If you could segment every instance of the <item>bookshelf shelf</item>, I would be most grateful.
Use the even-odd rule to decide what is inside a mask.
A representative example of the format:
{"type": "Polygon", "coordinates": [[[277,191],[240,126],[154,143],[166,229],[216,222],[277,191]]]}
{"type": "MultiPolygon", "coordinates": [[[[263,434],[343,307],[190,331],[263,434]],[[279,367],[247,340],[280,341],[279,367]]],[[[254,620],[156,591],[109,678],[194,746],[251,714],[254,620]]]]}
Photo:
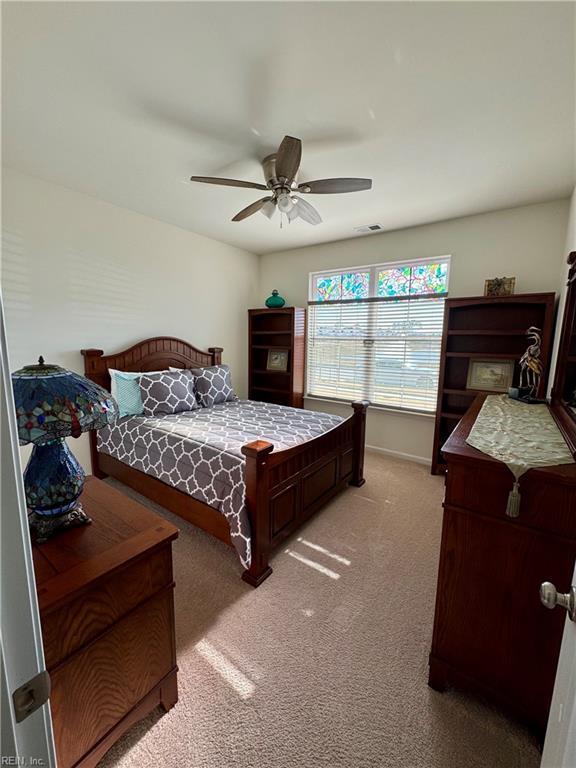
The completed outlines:
{"type": "Polygon", "coordinates": [[[252,372],[255,374],[259,374],[263,375],[276,377],[281,376],[290,376],[292,372],[288,371],[280,371],[261,369],[256,369],[252,372]]]}

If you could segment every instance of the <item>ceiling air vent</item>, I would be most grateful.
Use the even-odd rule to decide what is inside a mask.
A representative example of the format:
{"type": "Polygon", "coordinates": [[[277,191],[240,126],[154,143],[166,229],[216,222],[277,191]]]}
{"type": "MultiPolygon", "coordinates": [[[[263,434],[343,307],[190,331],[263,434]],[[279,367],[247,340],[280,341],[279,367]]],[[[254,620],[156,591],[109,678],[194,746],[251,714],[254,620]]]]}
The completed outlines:
{"type": "Polygon", "coordinates": [[[382,231],[385,229],[381,224],[373,224],[371,225],[364,225],[354,228],[354,231],[360,233],[368,233],[382,231]]]}

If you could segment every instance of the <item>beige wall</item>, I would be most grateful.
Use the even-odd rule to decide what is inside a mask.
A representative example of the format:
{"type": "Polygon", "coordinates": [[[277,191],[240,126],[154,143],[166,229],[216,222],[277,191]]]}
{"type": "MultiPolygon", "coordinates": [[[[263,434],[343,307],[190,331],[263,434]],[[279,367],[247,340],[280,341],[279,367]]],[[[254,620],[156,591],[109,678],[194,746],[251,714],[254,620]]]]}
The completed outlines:
{"type": "MultiPolygon", "coordinates": [[[[407,229],[265,255],[260,260],[260,298],[268,296],[272,288],[277,288],[290,304],[306,306],[309,272],[324,269],[437,256],[448,254],[452,256],[450,283],[450,296],[482,295],[485,278],[504,275],[516,277],[516,292],[559,291],[561,285],[560,272],[561,260],[565,258],[565,243],[569,206],[567,199],[548,203],[505,210],[407,229]]],[[[373,409],[369,416],[367,441],[369,445],[425,461],[430,459],[434,425],[432,418],[373,409]]],[[[307,399],[307,407],[338,412],[347,412],[340,406],[307,399]]]]}
{"type": "MultiPolygon", "coordinates": [[[[199,347],[223,346],[223,361],[230,364],[238,394],[246,395],[247,369],[247,331],[246,310],[257,298],[258,258],[253,254],[4,168],[3,179],[3,228],[2,291],[5,307],[11,370],[36,361],[41,353],[46,360],[80,372],[84,371],[80,348],[99,347],[110,353],[120,350],[141,339],[156,335],[173,335],[190,341],[199,347]]],[[[85,467],[89,467],[87,438],[83,436],[69,444],[85,467]]]]}

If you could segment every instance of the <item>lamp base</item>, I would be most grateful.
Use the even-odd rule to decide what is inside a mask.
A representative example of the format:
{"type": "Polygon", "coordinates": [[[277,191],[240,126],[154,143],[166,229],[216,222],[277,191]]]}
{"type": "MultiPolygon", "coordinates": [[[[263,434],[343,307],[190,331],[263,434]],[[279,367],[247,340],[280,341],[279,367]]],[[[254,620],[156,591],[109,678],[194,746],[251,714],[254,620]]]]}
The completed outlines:
{"type": "Polygon", "coordinates": [[[84,511],[81,504],[79,503],[71,510],[59,515],[42,515],[32,511],[28,511],[28,520],[31,533],[32,539],[36,544],[42,544],[53,536],[63,532],[67,529],[91,523],[91,519],[84,511]]]}

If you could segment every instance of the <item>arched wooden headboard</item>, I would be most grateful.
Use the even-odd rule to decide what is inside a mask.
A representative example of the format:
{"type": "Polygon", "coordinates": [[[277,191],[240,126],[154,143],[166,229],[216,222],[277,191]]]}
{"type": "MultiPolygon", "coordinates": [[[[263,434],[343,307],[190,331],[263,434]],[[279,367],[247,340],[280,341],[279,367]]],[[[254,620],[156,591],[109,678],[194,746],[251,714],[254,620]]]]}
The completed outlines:
{"type": "Polygon", "coordinates": [[[140,342],[127,349],[113,355],[104,355],[104,351],[99,349],[85,349],[81,350],[84,360],[84,366],[85,376],[110,391],[110,377],[108,371],[109,367],[123,371],[142,371],[165,370],[170,367],[189,368],[198,368],[221,364],[221,347],[212,347],[205,351],[200,350],[185,341],[172,337],[154,337],[140,342]]]}

